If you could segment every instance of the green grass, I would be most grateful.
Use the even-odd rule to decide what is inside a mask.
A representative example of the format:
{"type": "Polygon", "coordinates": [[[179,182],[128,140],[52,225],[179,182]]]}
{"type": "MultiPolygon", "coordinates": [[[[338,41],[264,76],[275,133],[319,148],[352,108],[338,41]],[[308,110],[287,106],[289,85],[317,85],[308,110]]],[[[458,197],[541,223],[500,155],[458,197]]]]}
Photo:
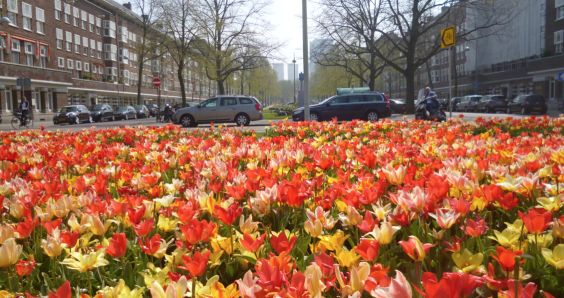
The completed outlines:
{"type": "Polygon", "coordinates": [[[291,118],[291,115],[287,116],[279,116],[275,113],[268,111],[263,111],[264,120],[265,119],[280,119],[291,118]]]}

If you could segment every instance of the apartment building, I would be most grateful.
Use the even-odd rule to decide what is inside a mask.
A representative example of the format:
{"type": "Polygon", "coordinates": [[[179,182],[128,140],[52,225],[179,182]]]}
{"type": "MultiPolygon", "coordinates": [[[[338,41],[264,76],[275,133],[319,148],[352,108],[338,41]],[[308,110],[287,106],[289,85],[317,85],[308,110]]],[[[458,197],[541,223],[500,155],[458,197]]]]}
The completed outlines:
{"type": "MultiPolygon", "coordinates": [[[[159,77],[163,83],[161,87],[161,97],[164,102],[178,102],[181,98],[177,69],[169,54],[162,48],[157,50],[152,60],[146,61],[143,73],[139,75],[139,59],[137,51],[143,35],[141,17],[133,12],[130,4],[120,4],[112,0],[0,0],[0,14],[10,19],[10,24],[0,24],[0,105],[2,112],[10,112],[18,108],[22,96],[27,96],[36,112],[41,113],[53,112],[68,104],[80,104],[91,105],[105,103],[115,106],[122,105],[133,105],[137,103],[137,85],[141,85],[141,91],[144,103],[157,103],[157,89],[152,86],[152,78],[159,77]],[[19,87],[16,82],[18,78],[31,78],[31,86],[19,87]]],[[[191,63],[184,73],[187,97],[192,100],[213,95],[216,89],[210,81],[204,79],[196,63],[191,63]]],[[[154,28],[151,34],[164,35],[160,29],[154,28]]]]}
{"type": "MultiPolygon", "coordinates": [[[[493,35],[477,32],[477,39],[466,42],[458,42],[456,47],[451,49],[453,57],[451,85],[454,97],[472,94],[486,95],[491,94],[501,94],[511,99],[520,94],[532,93],[539,94],[552,101],[564,100],[564,82],[559,81],[559,74],[564,72],[563,44],[564,40],[564,0],[554,0],[532,1],[520,0],[511,5],[521,12],[515,16],[503,31],[493,35]],[[455,85],[458,92],[455,94],[455,85]]],[[[432,85],[439,98],[448,98],[449,93],[447,50],[443,50],[430,59],[428,72],[425,66],[418,69],[415,80],[416,92],[424,87],[432,85]]],[[[407,98],[404,77],[388,69],[383,75],[382,83],[379,88],[396,98],[407,98]]],[[[467,29],[458,27],[457,31],[467,29]]]]}

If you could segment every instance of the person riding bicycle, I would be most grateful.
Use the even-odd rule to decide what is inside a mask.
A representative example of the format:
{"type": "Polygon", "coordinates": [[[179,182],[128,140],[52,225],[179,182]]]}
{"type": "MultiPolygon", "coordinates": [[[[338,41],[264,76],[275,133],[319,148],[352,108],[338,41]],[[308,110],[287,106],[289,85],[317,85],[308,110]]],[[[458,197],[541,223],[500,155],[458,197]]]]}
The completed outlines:
{"type": "Polygon", "coordinates": [[[29,104],[26,98],[27,97],[23,97],[22,101],[20,105],[21,115],[21,125],[25,125],[26,121],[27,121],[27,117],[29,110],[29,104]]]}
{"type": "Polygon", "coordinates": [[[171,109],[170,104],[167,103],[165,106],[164,113],[164,118],[163,116],[164,121],[168,121],[168,120],[170,116],[171,109]]]}

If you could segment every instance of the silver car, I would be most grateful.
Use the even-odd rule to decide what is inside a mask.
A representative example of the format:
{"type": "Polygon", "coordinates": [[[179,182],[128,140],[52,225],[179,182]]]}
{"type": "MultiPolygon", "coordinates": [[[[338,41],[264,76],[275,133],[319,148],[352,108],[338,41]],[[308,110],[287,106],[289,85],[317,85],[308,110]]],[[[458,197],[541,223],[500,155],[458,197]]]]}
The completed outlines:
{"type": "Polygon", "coordinates": [[[208,99],[200,104],[190,107],[182,108],[175,112],[172,118],[172,123],[180,124],[184,127],[196,127],[199,123],[222,122],[234,122],[238,125],[248,126],[250,122],[263,119],[262,109],[262,105],[256,98],[247,96],[218,96],[208,99]]]}

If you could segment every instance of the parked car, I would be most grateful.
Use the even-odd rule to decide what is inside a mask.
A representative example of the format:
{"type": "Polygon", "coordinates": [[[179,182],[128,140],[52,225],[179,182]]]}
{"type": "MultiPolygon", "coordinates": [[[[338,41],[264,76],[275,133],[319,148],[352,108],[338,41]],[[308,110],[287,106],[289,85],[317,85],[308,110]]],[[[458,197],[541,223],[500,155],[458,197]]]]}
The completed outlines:
{"type": "Polygon", "coordinates": [[[146,106],[144,105],[138,105],[134,107],[136,111],[137,115],[137,118],[146,118],[150,117],[150,113],[146,106]]]}
{"type": "MultiPolygon", "coordinates": [[[[330,120],[336,117],[339,120],[363,119],[369,121],[376,121],[382,118],[390,117],[392,113],[390,106],[390,102],[385,94],[373,92],[367,93],[360,93],[337,95],[329,98],[317,105],[310,106],[310,121],[318,120],[316,121],[330,120]]],[[[293,111],[293,121],[304,121],[304,108],[299,108],[293,111]]]]}
{"type": "Polygon", "coordinates": [[[0,114],[0,125],[2,122],[2,116],[0,114]]]}
{"type": "Polygon", "coordinates": [[[464,96],[460,102],[456,105],[456,109],[454,109],[458,112],[462,111],[467,112],[471,111],[474,112],[478,112],[477,105],[482,97],[482,95],[467,95],[469,96],[464,96]]]}
{"type": "Polygon", "coordinates": [[[192,107],[197,105],[197,103],[189,102],[187,102],[186,105],[184,105],[181,103],[179,103],[171,107],[175,110],[175,111],[180,109],[183,108],[188,107],[192,107]]]}
{"type": "Polygon", "coordinates": [[[405,114],[406,110],[406,105],[405,100],[401,99],[390,99],[390,107],[392,111],[392,113],[405,114]]]}
{"type": "Polygon", "coordinates": [[[508,102],[506,97],[502,95],[487,95],[483,97],[482,97],[476,106],[476,107],[479,111],[483,111],[487,113],[494,113],[499,110],[504,111],[506,110],[508,102]]]}
{"type": "Polygon", "coordinates": [[[53,119],[53,123],[56,124],[66,123],[73,124],[79,124],[83,122],[87,122],[92,123],[93,121],[91,114],[87,107],[83,105],[69,105],[63,107],[58,113],[54,115],[53,119]]]}
{"type": "Polygon", "coordinates": [[[111,120],[115,120],[114,117],[114,112],[110,105],[106,104],[99,104],[101,105],[96,105],[91,107],[90,111],[90,114],[94,122],[102,122],[111,120]]]}
{"type": "Polygon", "coordinates": [[[448,103],[449,103],[448,99],[437,99],[438,103],[439,101],[440,109],[443,111],[447,111],[448,109],[448,103]]]}
{"type": "Polygon", "coordinates": [[[532,112],[538,112],[542,114],[546,114],[548,109],[547,104],[543,96],[539,95],[529,94],[520,95],[515,98],[507,104],[506,112],[509,114],[513,112],[520,112],[523,116],[532,112]]]}
{"type": "Polygon", "coordinates": [[[126,120],[133,119],[137,119],[137,113],[135,109],[131,106],[121,106],[116,110],[114,112],[114,116],[116,120],[122,120],[122,119],[126,120]]]}
{"type": "Polygon", "coordinates": [[[249,126],[250,121],[263,120],[262,105],[258,99],[248,96],[235,96],[223,95],[210,98],[200,104],[190,107],[182,108],[176,111],[172,117],[172,122],[181,124],[185,127],[196,127],[199,123],[220,122],[234,122],[238,125],[249,126]]]}
{"type": "Polygon", "coordinates": [[[155,104],[149,104],[145,106],[148,108],[148,109],[150,113],[150,116],[156,116],[158,111],[159,111],[159,109],[157,105],[155,104]]]}

